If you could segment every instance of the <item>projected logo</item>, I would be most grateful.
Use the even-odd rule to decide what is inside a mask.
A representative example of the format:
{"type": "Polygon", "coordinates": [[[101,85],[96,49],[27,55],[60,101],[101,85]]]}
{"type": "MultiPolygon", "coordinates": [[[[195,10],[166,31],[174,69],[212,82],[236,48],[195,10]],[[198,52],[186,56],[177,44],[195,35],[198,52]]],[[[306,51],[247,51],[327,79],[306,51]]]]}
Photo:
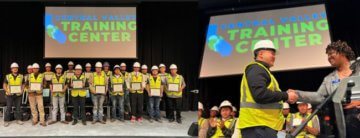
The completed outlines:
{"type": "Polygon", "coordinates": [[[213,51],[218,53],[219,54],[224,57],[229,56],[230,56],[233,50],[233,47],[229,44],[231,43],[226,42],[223,37],[217,34],[218,26],[215,24],[210,24],[208,28],[207,37],[207,42],[209,49],[213,51]]]}
{"type": "Polygon", "coordinates": [[[45,31],[46,31],[48,36],[57,41],[58,43],[63,44],[66,42],[66,35],[56,26],[55,25],[52,20],[53,18],[54,17],[50,14],[45,14],[45,31]]]}

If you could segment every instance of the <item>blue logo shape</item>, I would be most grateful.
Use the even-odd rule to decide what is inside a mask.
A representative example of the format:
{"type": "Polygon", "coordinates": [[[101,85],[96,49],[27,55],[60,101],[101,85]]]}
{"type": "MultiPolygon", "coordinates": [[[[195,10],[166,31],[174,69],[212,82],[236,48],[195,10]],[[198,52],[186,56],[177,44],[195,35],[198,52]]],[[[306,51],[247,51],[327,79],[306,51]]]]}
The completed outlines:
{"type": "Polygon", "coordinates": [[[65,34],[61,31],[58,28],[58,27],[53,24],[52,19],[52,15],[50,14],[45,14],[45,29],[49,37],[50,37],[58,42],[58,43],[63,44],[65,43],[67,38],[65,34]]]}
{"type": "Polygon", "coordinates": [[[230,56],[233,50],[233,48],[230,43],[229,43],[223,39],[224,38],[219,35],[217,35],[217,25],[215,24],[210,24],[208,28],[208,30],[206,40],[208,45],[210,49],[211,50],[218,53],[222,56],[224,57],[226,56],[230,56]]]}

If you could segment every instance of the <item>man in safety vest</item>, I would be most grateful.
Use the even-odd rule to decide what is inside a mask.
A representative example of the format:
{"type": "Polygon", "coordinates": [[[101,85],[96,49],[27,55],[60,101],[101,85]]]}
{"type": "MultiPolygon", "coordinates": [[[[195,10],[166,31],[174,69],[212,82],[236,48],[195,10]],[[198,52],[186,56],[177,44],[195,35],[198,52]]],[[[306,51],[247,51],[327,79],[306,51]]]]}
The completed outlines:
{"type": "Polygon", "coordinates": [[[21,114],[22,116],[21,109],[21,104],[22,96],[24,88],[24,77],[23,75],[18,73],[18,71],[19,67],[17,63],[13,62],[10,67],[11,69],[11,73],[5,76],[5,78],[3,82],[3,88],[5,92],[6,100],[6,106],[7,110],[5,112],[5,119],[4,126],[7,127],[10,125],[10,118],[12,110],[12,107],[15,106],[15,110],[14,114],[17,124],[18,124],[22,125],[23,123],[21,120],[21,114]]]}
{"type": "MultiPolygon", "coordinates": [[[[301,123],[305,121],[305,119],[309,117],[310,115],[310,113],[308,111],[308,104],[303,102],[297,102],[298,104],[298,108],[299,112],[294,114],[290,114],[292,115],[292,118],[290,120],[291,127],[290,132],[293,132],[301,123]]],[[[304,128],[296,137],[297,138],[316,138],[317,135],[320,134],[320,128],[319,119],[318,121],[317,117],[313,117],[307,124],[304,128]]]]}
{"type": "Polygon", "coordinates": [[[103,108],[103,104],[105,100],[105,97],[107,92],[108,78],[104,71],[102,71],[102,64],[101,62],[97,62],[95,65],[95,71],[93,74],[92,82],[90,82],[90,90],[92,94],[93,108],[93,119],[92,124],[94,124],[98,121],[103,124],[105,124],[106,123],[103,118],[104,114],[103,108]],[[99,87],[105,87],[103,91],[101,91],[99,87]],[[99,90],[97,89],[98,87],[99,89],[99,90]]]}
{"type": "Polygon", "coordinates": [[[45,66],[45,72],[43,74],[46,82],[46,86],[43,88],[48,89],[50,88],[50,84],[52,80],[52,77],[55,73],[51,71],[51,64],[50,63],[46,63],[45,66]]]}
{"type": "Polygon", "coordinates": [[[48,123],[49,125],[53,124],[57,122],[57,114],[59,110],[59,106],[60,108],[60,115],[61,123],[66,124],[68,124],[69,123],[65,121],[65,95],[67,87],[66,81],[66,77],[63,75],[62,70],[63,69],[62,65],[58,64],[55,68],[56,72],[52,77],[52,79],[50,83],[50,90],[52,94],[51,98],[53,108],[52,111],[52,121],[48,123]]]}
{"type": "Polygon", "coordinates": [[[184,89],[186,86],[184,79],[182,75],[177,74],[177,67],[175,64],[171,64],[173,65],[170,65],[170,73],[166,78],[165,80],[166,84],[166,93],[168,102],[167,102],[169,109],[169,122],[171,122],[175,121],[175,118],[174,111],[176,111],[176,119],[177,123],[181,124],[182,123],[181,116],[182,95],[182,93],[184,89]]]}
{"type": "Polygon", "coordinates": [[[131,109],[132,113],[131,122],[135,122],[136,118],[138,122],[142,122],[143,106],[143,90],[145,89],[146,81],[145,79],[144,81],[144,75],[138,71],[140,71],[140,64],[139,62],[135,62],[133,65],[133,69],[134,71],[129,74],[127,86],[130,92],[131,102],[131,109]]]}
{"type": "Polygon", "coordinates": [[[231,137],[233,133],[236,121],[231,117],[232,108],[232,104],[227,100],[226,100],[222,102],[220,106],[220,113],[221,117],[217,119],[215,118],[211,118],[209,121],[210,127],[207,134],[207,137],[215,138],[224,137],[231,137]]]}
{"type": "MultiPolygon", "coordinates": [[[[128,88],[126,88],[124,94],[124,117],[125,119],[130,118],[130,115],[129,115],[131,112],[130,97],[128,88]]],[[[122,75],[122,77],[123,75],[127,84],[129,73],[125,70],[127,69],[127,65],[125,63],[121,63],[120,66],[120,71],[122,75]]]]}
{"type": "Polygon", "coordinates": [[[146,86],[149,97],[148,107],[149,115],[150,116],[149,120],[151,123],[153,119],[154,120],[158,122],[163,122],[161,121],[160,110],[160,101],[163,94],[164,87],[164,83],[166,82],[163,82],[158,74],[158,68],[155,64],[151,69],[151,77],[150,75],[147,81],[147,86],[146,86]]]}
{"type": "Polygon", "coordinates": [[[111,122],[114,122],[116,118],[117,119],[118,119],[123,122],[124,122],[124,91],[126,88],[125,77],[121,74],[119,65],[115,65],[114,68],[114,74],[110,76],[109,82],[110,82],[108,87],[110,88],[110,96],[112,103],[112,117],[111,122]],[[117,116],[117,108],[119,112],[119,116],[117,116]]]}
{"type": "Polygon", "coordinates": [[[91,64],[90,63],[86,63],[85,68],[85,70],[84,74],[87,80],[88,80],[93,77],[93,72],[91,70],[91,64]]]}
{"type": "MultiPolygon", "coordinates": [[[[164,97],[163,95],[161,102],[162,107],[165,111],[166,115],[166,118],[169,119],[169,109],[168,105],[167,101],[168,102],[166,93],[164,93],[164,97]]],[[[167,76],[170,74],[166,73],[166,68],[165,64],[161,63],[159,66],[159,76],[161,77],[162,81],[165,81],[167,76]]]]}
{"type": "Polygon", "coordinates": [[[201,138],[206,138],[207,130],[208,132],[209,124],[208,119],[204,118],[203,116],[204,108],[202,103],[200,102],[198,102],[198,129],[199,129],[198,133],[198,137],[201,138]]]}
{"type": "Polygon", "coordinates": [[[82,66],[78,64],[78,65],[75,66],[75,73],[72,77],[70,81],[70,85],[72,89],[71,91],[72,103],[74,107],[73,114],[73,121],[72,125],[76,125],[79,119],[81,119],[83,125],[86,125],[85,105],[86,97],[86,92],[85,87],[87,82],[88,83],[84,75],[83,73],[82,75],[82,66]],[[79,107],[80,109],[80,116],[79,113],[79,107]]]}
{"type": "MultiPolygon", "coordinates": [[[[144,95],[144,105],[146,108],[146,112],[150,117],[150,108],[149,97],[147,89],[145,87],[144,92],[145,90],[144,95]]],[[[141,67],[141,73],[142,73],[144,77],[143,79],[144,79],[146,83],[147,85],[147,82],[151,74],[148,73],[148,68],[146,64],[143,64],[141,67]]],[[[149,120],[150,122],[153,120],[149,120]]]]}
{"type": "Polygon", "coordinates": [[[110,78],[109,77],[114,73],[110,70],[110,66],[109,62],[104,62],[104,66],[103,67],[106,77],[110,78]]]}
{"type": "Polygon", "coordinates": [[[254,51],[255,61],[247,65],[244,70],[244,74],[242,78],[240,92],[240,107],[238,128],[241,129],[241,133],[244,138],[250,138],[262,136],[267,137],[277,137],[277,131],[280,131],[282,128],[285,120],[282,114],[282,105],[283,101],[288,101],[293,104],[298,98],[295,92],[290,92],[292,93],[283,92],[280,90],[278,82],[272,74],[269,69],[270,67],[274,66],[276,49],[272,41],[268,40],[261,40],[256,43],[254,47],[254,51]]]}
{"type": "Polygon", "coordinates": [[[68,84],[70,81],[70,80],[74,74],[74,63],[71,61],[69,61],[68,64],[68,70],[65,71],[64,74],[66,76],[67,82],[68,84]]]}
{"type": "Polygon", "coordinates": [[[218,106],[213,106],[210,110],[210,118],[217,118],[217,117],[219,110],[218,106]]]}

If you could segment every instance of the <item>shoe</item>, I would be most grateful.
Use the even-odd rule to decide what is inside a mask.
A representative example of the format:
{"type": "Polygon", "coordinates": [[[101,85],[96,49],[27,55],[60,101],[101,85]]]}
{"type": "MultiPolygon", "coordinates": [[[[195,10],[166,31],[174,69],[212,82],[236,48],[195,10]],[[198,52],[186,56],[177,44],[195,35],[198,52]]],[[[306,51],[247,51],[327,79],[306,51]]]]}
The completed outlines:
{"type": "Polygon", "coordinates": [[[158,118],[157,118],[154,120],[160,123],[162,123],[162,120],[158,118]]]}
{"type": "Polygon", "coordinates": [[[65,124],[69,124],[69,122],[65,121],[61,121],[61,123],[65,124]]]}
{"type": "Polygon", "coordinates": [[[24,122],[20,120],[17,120],[17,124],[22,125],[24,124],[24,122]]]}
{"type": "Polygon", "coordinates": [[[132,117],[131,118],[131,122],[134,123],[135,123],[135,119],[136,120],[134,116],[132,117]]]}
{"type": "Polygon", "coordinates": [[[85,120],[83,120],[82,123],[83,125],[87,125],[85,120]]]}
{"type": "Polygon", "coordinates": [[[32,124],[33,126],[37,125],[38,122],[36,121],[35,123],[33,120],[32,124]]]}
{"type": "Polygon", "coordinates": [[[176,119],[177,123],[181,124],[182,123],[181,119],[176,119]]]}
{"type": "Polygon", "coordinates": [[[57,123],[56,122],[58,121],[52,121],[47,124],[50,125],[57,123]]]}
{"type": "Polygon", "coordinates": [[[118,119],[122,122],[125,122],[125,119],[123,118],[118,119]]]}
{"type": "Polygon", "coordinates": [[[7,127],[11,124],[9,122],[5,122],[4,125],[4,127],[7,127]]]}
{"type": "Polygon", "coordinates": [[[77,120],[75,119],[74,118],[72,125],[76,125],[77,124],[77,120]]]}
{"type": "Polygon", "coordinates": [[[113,122],[117,121],[114,119],[109,120],[112,122],[113,122]]]}
{"type": "Polygon", "coordinates": [[[93,119],[92,124],[96,124],[96,122],[98,121],[94,120],[93,119]]]}
{"type": "Polygon", "coordinates": [[[151,118],[149,118],[149,122],[152,123],[153,123],[153,119],[151,118]]]}
{"type": "Polygon", "coordinates": [[[47,122],[41,122],[40,125],[44,127],[47,126],[46,123],[47,122]]]}
{"type": "Polygon", "coordinates": [[[107,123],[103,120],[101,120],[100,122],[101,124],[105,124],[107,123]]]}
{"type": "Polygon", "coordinates": [[[175,119],[169,119],[170,124],[171,123],[175,121],[175,119]]]}
{"type": "Polygon", "coordinates": [[[141,118],[143,117],[139,117],[138,119],[137,117],[137,121],[141,123],[143,119],[141,118]]]}

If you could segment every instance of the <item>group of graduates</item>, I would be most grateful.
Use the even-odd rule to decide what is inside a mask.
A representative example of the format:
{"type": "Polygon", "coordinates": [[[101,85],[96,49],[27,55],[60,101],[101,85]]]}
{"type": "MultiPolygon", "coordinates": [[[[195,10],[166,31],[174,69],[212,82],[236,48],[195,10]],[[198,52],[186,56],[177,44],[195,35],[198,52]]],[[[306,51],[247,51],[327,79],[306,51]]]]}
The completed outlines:
{"type": "Polygon", "coordinates": [[[92,68],[90,63],[86,63],[84,73],[82,66],[78,64],[75,66],[71,60],[68,64],[68,69],[63,73],[63,67],[59,64],[55,66],[55,72],[50,71],[52,68],[50,63],[45,64],[45,72],[39,73],[40,68],[39,64],[35,63],[27,67],[27,74],[23,75],[19,73],[19,65],[15,62],[10,65],[11,72],[4,77],[3,88],[5,92],[6,102],[5,119],[4,126],[6,127],[10,125],[12,109],[14,107],[14,117],[18,125],[23,125],[22,118],[21,102],[23,94],[27,92],[32,116],[32,124],[36,125],[39,121],[42,126],[50,125],[56,123],[59,110],[60,110],[60,122],[64,124],[69,124],[65,119],[66,106],[65,97],[67,93],[72,96],[70,97],[73,108],[72,116],[73,120],[72,125],[78,124],[78,120],[82,120],[82,124],[86,126],[86,120],[85,105],[86,97],[91,97],[93,105],[93,111],[92,125],[98,122],[105,124],[103,105],[107,96],[109,96],[111,101],[111,122],[118,120],[125,122],[125,115],[130,117],[131,122],[143,122],[143,116],[144,94],[147,93],[146,111],[149,115],[149,122],[157,121],[161,123],[160,108],[160,101],[163,100],[166,108],[166,114],[170,123],[175,121],[181,124],[181,110],[182,92],[186,85],[182,75],[177,74],[177,66],[173,63],[169,68],[171,73],[166,73],[166,66],[160,63],[159,67],[155,65],[151,67],[151,73],[147,73],[148,69],[146,65],[140,66],[139,62],[133,63],[133,72],[126,72],[126,63],[122,63],[113,67],[113,71],[110,70],[110,64],[106,61],[103,65],[100,61],[95,64],[95,72],[90,71],[92,68]],[[52,108],[50,120],[46,124],[43,99],[43,93],[47,90],[51,96],[51,104],[52,108]]]}

